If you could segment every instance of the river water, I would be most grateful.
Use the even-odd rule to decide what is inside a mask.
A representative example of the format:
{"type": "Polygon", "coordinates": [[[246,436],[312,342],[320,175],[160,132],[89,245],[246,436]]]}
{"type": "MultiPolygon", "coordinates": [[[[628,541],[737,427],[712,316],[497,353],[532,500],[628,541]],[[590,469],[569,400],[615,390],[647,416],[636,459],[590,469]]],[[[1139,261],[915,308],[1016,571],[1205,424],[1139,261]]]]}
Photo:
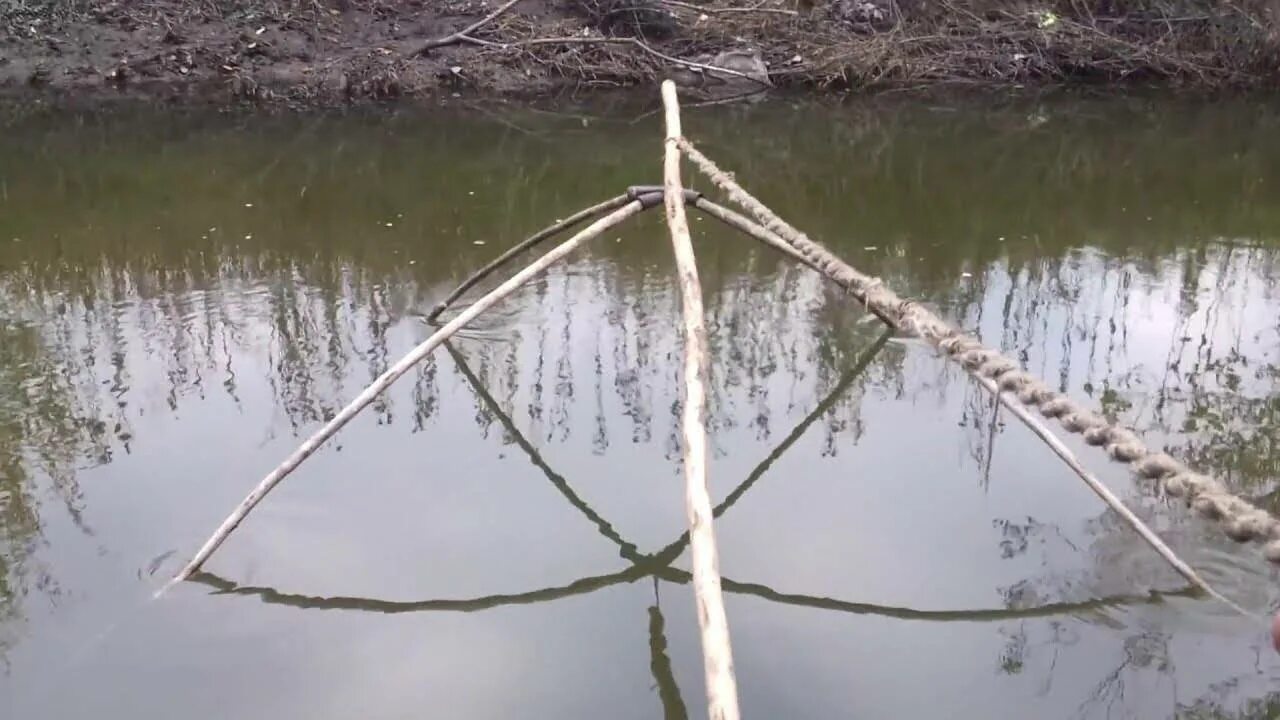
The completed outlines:
{"type": "MultiPolygon", "coordinates": [[[[430,330],[421,316],[471,270],[551,220],[659,176],[662,128],[651,106],[545,111],[479,105],[320,116],[239,116],[117,108],[97,114],[36,114],[9,120],[0,143],[0,716],[10,718],[680,718],[705,715],[698,633],[688,580],[679,453],[679,303],[668,240],[657,212],[599,240],[484,317],[407,377],[276,490],[208,563],[206,572],[154,602],[150,598],[265,472],[430,330]]],[[[854,304],[807,271],[693,213],[713,354],[710,478],[740,692],[746,717],[1123,717],[1262,718],[1280,713],[1280,664],[1262,625],[1194,593],[1034,437],[957,371],[913,340],[888,336],[854,304]]],[[[687,110],[685,130],[763,200],[851,262],[1006,352],[1045,379],[1274,510],[1280,459],[1280,105],[1143,97],[941,101],[888,97],[834,105],[770,103],[687,110]]],[[[1071,437],[1083,460],[1219,590],[1259,614],[1280,606],[1277,577],[1252,546],[1239,546],[1071,437]]]]}

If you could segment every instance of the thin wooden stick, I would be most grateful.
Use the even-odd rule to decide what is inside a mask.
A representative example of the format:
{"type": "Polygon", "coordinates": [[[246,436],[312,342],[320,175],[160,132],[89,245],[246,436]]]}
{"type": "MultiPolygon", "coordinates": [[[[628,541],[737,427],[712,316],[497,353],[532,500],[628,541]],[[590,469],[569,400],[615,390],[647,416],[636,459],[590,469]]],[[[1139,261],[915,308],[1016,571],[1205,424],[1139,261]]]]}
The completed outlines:
{"type": "Polygon", "coordinates": [[[709,717],[713,720],[739,720],[739,710],[729,631],[722,593],[711,503],[707,485],[707,433],[705,425],[708,346],[700,284],[684,206],[685,198],[680,175],[681,153],[678,144],[681,134],[678,99],[674,82],[666,80],[661,89],[665,112],[664,201],[681,290],[684,333],[684,404],[682,412],[683,460],[686,482],[686,510],[690,531],[690,549],[694,590],[701,636],[709,717]]]}
{"type": "Polygon", "coordinates": [[[515,257],[560,233],[604,212],[615,210],[634,198],[628,193],[623,194],[582,210],[538,232],[509,249],[467,278],[456,288],[435,306],[426,317],[428,324],[432,322],[459,298],[478,283],[515,257]]]}
{"type": "Polygon", "coordinates": [[[1210,596],[1220,601],[1242,615],[1248,617],[1261,617],[1246,610],[1214,589],[1192,568],[1185,562],[1105,485],[1086,469],[1074,454],[1040,419],[1033,415],[1015,398],[1000,390],[996,381],[969,370],[970,376],[982,387],[993,395],[1029,429],[1037,436],[1113,510],[1186,580],[1210,596]]]}
{"type": "Polygon", "coordinates": [[[763,226],[741,214],[709,200],[699,195],[693,202],[693,206],[705,213],[779,251],[811,269],[821,272],[818,266],[778,236],[763,226]]]}
{"type": "Polygon", "coordinates": [[[798,16],[797,11],[792,10],[758,7],[747,7],[743,8],[737,7],[711,7],[673,0],[658,0],[661,4],[706,14],[750,13],[773,14],[787,16],[798,16]]]}
{"type": "Polygon", "coordinates": [[[157,595],[163,594],[170,586],[184,580],[197,570],[272,489],[389,386],[444,341],[478,316],[583,244],[645,209],[647,205],[642,200],[635,200],[595,222],[538,259],[498,287],[481,298],[415,348],[381,375],[336,416],[305,441],[280,465],[265,477],[258,485],[224,521],[190,561],[157,595]]]}
{"type": "Polygon", "coordinates": [[[468,37],[470,33],[495,20],[507,12],[521,0],[510,0],[493,12],[476,22],[452,34],[433,40],[429,41],[419,48],[414,54],[423,54],[437,48],[462,42],[477,42],[472,38],[468,37]]]}

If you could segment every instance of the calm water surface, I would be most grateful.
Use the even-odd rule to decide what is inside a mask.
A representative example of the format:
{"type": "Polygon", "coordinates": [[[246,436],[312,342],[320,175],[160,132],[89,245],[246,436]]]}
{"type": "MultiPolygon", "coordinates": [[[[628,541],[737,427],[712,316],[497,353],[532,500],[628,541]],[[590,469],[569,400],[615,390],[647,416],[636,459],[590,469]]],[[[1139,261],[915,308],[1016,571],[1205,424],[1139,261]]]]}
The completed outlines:
{"type": "MultiPolygon", "coordinates": [[[[257,480],[372,378],[430,332],[420,317],[467,273],[535,228],[659,174],[659,118],[634,112],[554,114],[481,107],[367,116],[240,118],[129,111],[10,120],[0,141],[0,716],[10,718],[679,718],[705,716],[699,649],[683,544],[682,480],[678,469],[679,307],[668,243],[657,213],[600,240],[492,312],[395,387],[274,493],[192,581],[155,603],[148,600],[257,480]]],[[[1195,595],[1043,446],[956,371],[914,342],[891,337],[811,273],[698,217],[693,220],[714,351],[711,479],[742,702],[749,718],[1275,717],[1280,711],[1280,663],[1261,627],[1195,595]]],[[[915,295],[1079,399],[1086,399],[1270,509],[1280,505],[1280,107],[1257,103],[1078,99],[954,105],[890,99],[831,107],[768,104],[687,112],[688,132],[775,208],[858,266],[915,295]]],[[[1074,440],[1084,460],[1219,589],[1259,613],[1280,606],[1275,570],[1074,440]]]]}

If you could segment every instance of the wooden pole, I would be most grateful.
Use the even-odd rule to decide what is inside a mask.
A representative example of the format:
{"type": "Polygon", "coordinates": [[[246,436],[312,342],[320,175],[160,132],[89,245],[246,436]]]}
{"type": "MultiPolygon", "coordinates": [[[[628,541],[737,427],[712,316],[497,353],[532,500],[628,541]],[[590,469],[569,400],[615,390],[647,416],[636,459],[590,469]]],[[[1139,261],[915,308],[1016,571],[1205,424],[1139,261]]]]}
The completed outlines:
{"type": "Polygon", "coordinates": [[[434,322],[436,318],[466,292],[482,280],[515,257],[541,243],[547,239],[598,215],[621,207],[634,198],[630,194],[626,193],[584,209],[538,232],[509,249],[467,278],[436,305],[426,317],[428,323],[434,322]]]}
{"type": "Polygon", "coordinates": [[[191,560],[157,595],[161,595],[171,586],[186,579],[198,569],[270,491],[388,387],[447,339],[482,313],[585,243],[648,207],[640,200],[635,200],[601,218],[550,251],[495,289],[481,298],[415,348],[380,376],[319,430],[305,441],[281,464],[264,478],[258,485],[222,523],[191,560]]]}
{"type": "Polygon", "coordinates": [[[688,517],[693,583],[701,636],[709,717],[713,720],[739,720],[739,710],[729,631],[722,593],[711,503],[707,485],[707,433],[705,425],[708,346],[700,284],[685,209],[685,199],[680,174],[681,153],[678,144],[681,134],[678,100],[674,82],[666,80],[661,89],[665,112],[664,199],[681,292],[684,333],[684,400],[682,413],[683,461],[686,484],[686,512],[688,517]]]}

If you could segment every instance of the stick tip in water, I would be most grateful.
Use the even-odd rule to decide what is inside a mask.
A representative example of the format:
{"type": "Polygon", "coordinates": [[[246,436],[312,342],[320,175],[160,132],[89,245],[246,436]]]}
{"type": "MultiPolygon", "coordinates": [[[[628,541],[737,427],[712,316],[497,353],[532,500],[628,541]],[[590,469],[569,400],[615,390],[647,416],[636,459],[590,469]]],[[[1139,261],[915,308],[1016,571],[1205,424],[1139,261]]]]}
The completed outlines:
{"type": "Polygon", "coordinates": [[[1270,630],[1271,639],[1274,647],[1279,654],[1280,652],[1280,612],[1277,612],[1272,618],[1270,630]]]}
{"type": "Polygon", "coordinates": [[[158,600],[164,596],[172,587],[182,581],[177,577],[173,577],[152,594],[152,600],[158,600]]]}

